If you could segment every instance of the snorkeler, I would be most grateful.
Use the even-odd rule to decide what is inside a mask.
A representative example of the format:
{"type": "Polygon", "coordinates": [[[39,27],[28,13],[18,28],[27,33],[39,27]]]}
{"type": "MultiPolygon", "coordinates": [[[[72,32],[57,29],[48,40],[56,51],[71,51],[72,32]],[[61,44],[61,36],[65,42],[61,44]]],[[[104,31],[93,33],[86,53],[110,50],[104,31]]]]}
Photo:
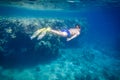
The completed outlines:
{"type": "Polygon", "coordinates": [[[70,28],[69,30],[65,29],[66,30],[59,30],[61,31],[57,30],[54,30],[49,27],[47,28],[43,28],[36,31],[31,37],[31,39],[32,39],[38,36],[37,40],[38,38],[38,40],[43,38],[46,34],[47,32],[51,32],[60,36],[68,38],[67,39],[67,41],[69,41],[73,39],[74,38],[75,38],[80,35],[80,31],[81,31],[80,25],[76,25],[75,28],[70,28]]]}

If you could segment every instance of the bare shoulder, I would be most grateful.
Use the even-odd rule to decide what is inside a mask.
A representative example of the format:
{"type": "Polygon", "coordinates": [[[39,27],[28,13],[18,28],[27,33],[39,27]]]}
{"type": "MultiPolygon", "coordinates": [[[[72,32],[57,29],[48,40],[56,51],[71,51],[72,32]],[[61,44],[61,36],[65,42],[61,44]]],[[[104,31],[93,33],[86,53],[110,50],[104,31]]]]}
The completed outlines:
{"type": "Polygon", "coordinates": [[[72,28],[70,29],[68,30],[70,31],[79,31],[76,29],[72,28]]]}

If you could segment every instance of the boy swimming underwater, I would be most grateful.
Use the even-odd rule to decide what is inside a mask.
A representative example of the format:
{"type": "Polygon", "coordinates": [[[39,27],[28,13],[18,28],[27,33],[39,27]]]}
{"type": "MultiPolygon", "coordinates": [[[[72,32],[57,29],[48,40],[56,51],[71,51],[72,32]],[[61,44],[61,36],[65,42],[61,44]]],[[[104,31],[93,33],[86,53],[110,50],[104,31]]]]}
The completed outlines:
{"type": "Polygon", "coordinates": [[[65,29],[67,30],[59,30],[61,31],[52,29],[50,27],[46,28],[44,28],[40,29],[35,32],[34,33],[31,37],[31,39],[32,39],[38,36],[37,40],[38,38],[38,40],[43,38],[46,34],[47,32],[51,32],[60,36],[68,38],[67,39],[67,41],[69,41],[75,38],[80,35],[81,30],[80,25],[76,25],[75,28],[70,28],[69,30],[65,29]]]}

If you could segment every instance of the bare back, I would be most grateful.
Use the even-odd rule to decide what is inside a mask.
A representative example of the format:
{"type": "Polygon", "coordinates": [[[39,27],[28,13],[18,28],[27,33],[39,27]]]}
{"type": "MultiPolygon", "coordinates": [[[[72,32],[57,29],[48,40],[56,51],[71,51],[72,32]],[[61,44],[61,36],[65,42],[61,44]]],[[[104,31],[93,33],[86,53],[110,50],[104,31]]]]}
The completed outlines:
{"type": "Polygon", "coordinates": [[[74,35],[79,35],[80,33],[81,32],[77,29],[72,28],[70,29],[69,30],[69,31],[72,37],[74,35]]]}

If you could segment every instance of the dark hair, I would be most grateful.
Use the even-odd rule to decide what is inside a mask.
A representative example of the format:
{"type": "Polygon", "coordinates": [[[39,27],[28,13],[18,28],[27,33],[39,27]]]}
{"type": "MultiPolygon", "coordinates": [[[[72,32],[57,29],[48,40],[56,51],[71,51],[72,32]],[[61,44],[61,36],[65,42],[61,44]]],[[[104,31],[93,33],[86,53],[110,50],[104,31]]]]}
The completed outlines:
{"type": "Polygon", "coordinates": [[[80,29],[82,27],[78,24],[77,24],[74,26],[80,29]]]}

